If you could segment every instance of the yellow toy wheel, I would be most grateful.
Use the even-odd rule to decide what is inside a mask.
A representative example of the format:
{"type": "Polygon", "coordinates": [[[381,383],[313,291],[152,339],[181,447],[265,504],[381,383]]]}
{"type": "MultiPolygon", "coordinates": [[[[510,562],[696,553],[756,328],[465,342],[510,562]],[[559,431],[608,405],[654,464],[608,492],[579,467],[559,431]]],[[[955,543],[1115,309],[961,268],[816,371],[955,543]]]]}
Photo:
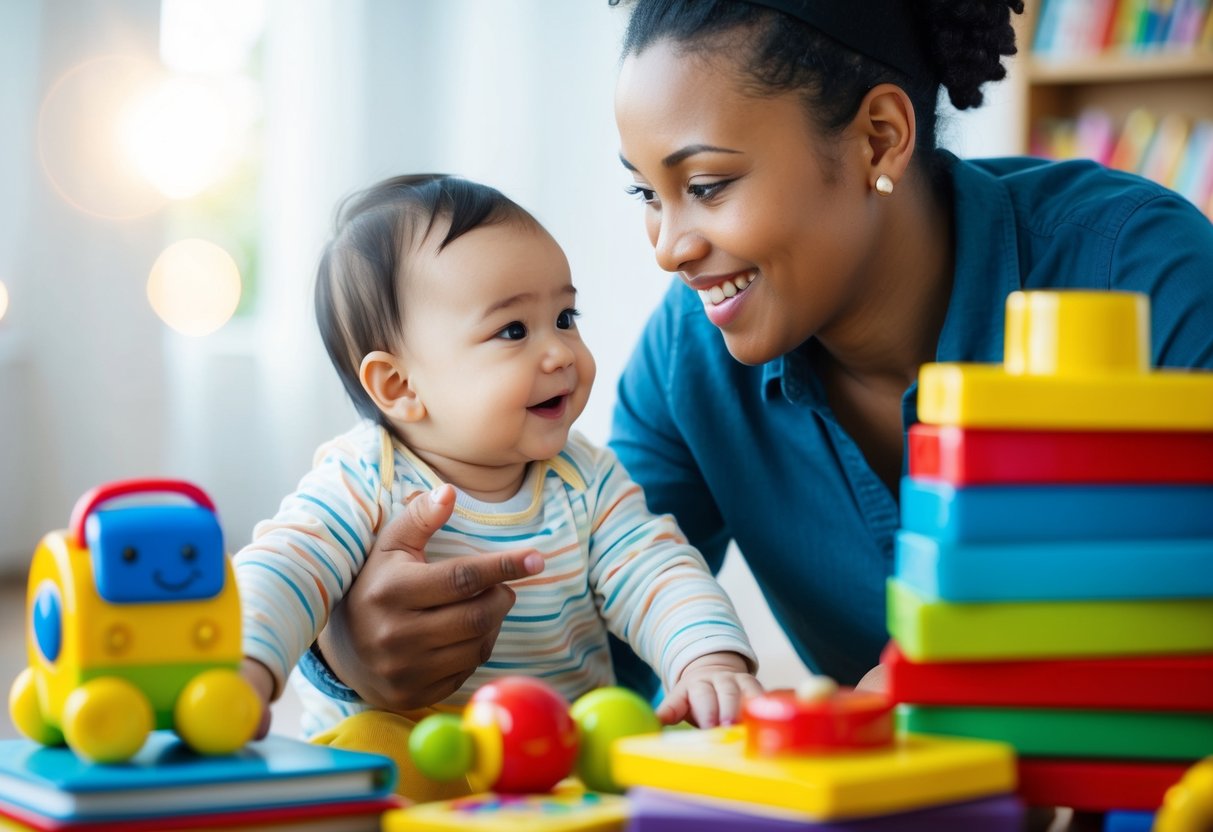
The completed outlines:
{"type": "Polygon", "coordinates": [[[39,702],[32,668],[26,668],[20,673],[10,689],[9,702],[9,712],[13,723],[19,732],[28,738],[43,745],[51,746],[62,745],[64,741],[62,732],[46,721],[39,702]]]}
{"type": "Polygon", "coordinates": [[[154,726],[153,712],[147,697],[131,683],[117,677],[104,677],[91,680],[70,693],[64,703],[63,730],[67,743],[80,757],[99,763],[114,763],[128,760],[140,749],[154,726]]]}
{"type": "Polygon", "coordinates": [[[236,671],[225,669],[214,669],[203,672],[189,681],[176,701],[174,708],[174,726],[179,736],[194,750],[203,754],[217,755],[230,753],[240,748],[253,737],[261,718],[261,702],[254,690],[236,671]]]}

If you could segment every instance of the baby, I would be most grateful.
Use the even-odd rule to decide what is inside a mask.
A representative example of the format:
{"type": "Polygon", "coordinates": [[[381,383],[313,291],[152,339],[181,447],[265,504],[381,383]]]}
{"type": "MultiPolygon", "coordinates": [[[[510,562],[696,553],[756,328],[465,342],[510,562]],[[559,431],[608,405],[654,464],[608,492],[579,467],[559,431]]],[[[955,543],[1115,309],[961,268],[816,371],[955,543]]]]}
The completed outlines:
{"type": "Polygon", "coordinates": [[[423,711],[390,715],[294,674],[304,706],[304,732],[316,739],[388,754],[401,766],[401,792],[417,800],[451,793],[426,784],[407,759],[407,735],[416,721],[434,710],[459,709],[480,685],[507,674],[541,677],[570,699],[615,681],[608,646],[608,632],[624,640],[660,674],[666,694],[660,714],[665,721],[733,722],[742,696],[762,690],[752,675],[756,657],[725,594],[669,516],[655,516],[612,453],[570,431],[587,402],[595,375],[595,362],[579,334],[569,263],[558,244],[528,212],[492,188],[449,176],[417,175],[388,179],[346,201],[319,268],[314,297],[323,342],[363,421],[317,450],[313,468],[234,559],[244,607],[244,672],[268,705],[325,625],[330,612],[358,574],[379,532],[411,500],[449,484],[456,489],[455,512],[426,548],[427,560],[532,548],[543,554],[543,572],[509,583],[517,596],[488,660],[447,700],[423,711]]]}

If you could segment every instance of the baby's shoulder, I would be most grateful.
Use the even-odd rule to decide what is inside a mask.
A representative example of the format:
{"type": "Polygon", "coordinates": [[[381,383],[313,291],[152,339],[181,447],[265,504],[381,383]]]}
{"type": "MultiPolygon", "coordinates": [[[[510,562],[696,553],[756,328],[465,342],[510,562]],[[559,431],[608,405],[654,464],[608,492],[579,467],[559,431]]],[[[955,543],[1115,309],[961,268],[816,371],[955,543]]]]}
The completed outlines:
{"type": "Polygon", "coordinates": [[[328,464],[336,464],[354,462],[377,463],[382,454],[383,430],[380,426],[368,420],[362,420],[349,430],[322,443],[317,449],[313,457],[313,468],[328,464]]]}

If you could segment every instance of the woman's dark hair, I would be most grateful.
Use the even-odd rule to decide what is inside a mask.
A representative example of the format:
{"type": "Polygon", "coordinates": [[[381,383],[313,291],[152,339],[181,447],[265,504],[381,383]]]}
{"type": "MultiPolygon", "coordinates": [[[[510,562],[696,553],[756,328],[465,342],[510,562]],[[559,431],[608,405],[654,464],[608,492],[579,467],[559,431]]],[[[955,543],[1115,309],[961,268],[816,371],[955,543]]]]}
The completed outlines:
{"type": "Polygon", "coordinates": [[[909,0],[932,72],[914,78],[847,48],[815,28],[787,14],[741,0],[634,0],[623,46],[623,55],[636,54],[658,40],[669,39],[690,52],[718,47],[721,36],[743,31],[749,35],[742,53],[743,70],[755,93],[776,94],[799,90],[813,122],[828,135],[836,134],[851,122],[866,92],[882,83],[892,83],[905,90],[915,109],[919,143],[929,175],[939,172],[936,143],[936,106],[939,86],[946,88],[954,106],[962,110],[982,104],[982,84],[1006,77],[1001,58],[1017,52],[1010,12],[1023,13],[1023,0],[909,0]]]}
{"type": "Polygon", "coordinates": [[[530,214],[496,189],[459,178],[436,173],[392,177],[348,197],[338,207],[334,237],[326,246],[320,259],[314,293],[316,315],[324,346],[359,414],[388,427],[386,420],[358,380],[361,361],[368,353],[378,350],[392,352],[399,347],[402,325],[401,285],[408,276],[408,255],[441,220],[450,224],[438,245],[439,250],[474,228],[510,220],[538,224],[530,214]]]}

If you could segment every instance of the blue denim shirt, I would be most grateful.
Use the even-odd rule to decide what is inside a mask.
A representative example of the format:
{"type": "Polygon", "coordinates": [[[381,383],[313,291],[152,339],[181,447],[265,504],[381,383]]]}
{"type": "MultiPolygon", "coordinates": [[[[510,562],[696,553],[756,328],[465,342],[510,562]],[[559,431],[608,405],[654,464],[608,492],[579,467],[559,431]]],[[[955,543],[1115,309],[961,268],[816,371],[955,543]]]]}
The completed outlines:
{"type": "MultiPolygon", "coordinates": [[[[720,567],[728,541],[736,541],[776,617],[807,666],[851,684],[876,663],[886,639],[884,579],[891,572],[898,503],[835,418],[810,358],[814,340],[763,366],[747,366],[733,360],[695,293],[676,280],[652,317],[620,383],[611,444],[634,479],[644,487],[651,510],[672,513],[715,570],[720,567]]],[[[1005,296],[1017,289],[1082,288],[1141,291],[1151,297],[1153,359],[1157,365],[1213,368],[1213,225],[1189,203],[1161,186],[1084,161],[1057,163],[1028,158],[963,161],[949,156],[956,240],[954,285],[936,351],[937,361],[1002,361],[1005,296]]],[[[616,664],[622,682],[642,687],[644,674],[616,643],[616,664]]],[[[904,427],[916,422],[916,384],[901,397],[904,427]]]]}

